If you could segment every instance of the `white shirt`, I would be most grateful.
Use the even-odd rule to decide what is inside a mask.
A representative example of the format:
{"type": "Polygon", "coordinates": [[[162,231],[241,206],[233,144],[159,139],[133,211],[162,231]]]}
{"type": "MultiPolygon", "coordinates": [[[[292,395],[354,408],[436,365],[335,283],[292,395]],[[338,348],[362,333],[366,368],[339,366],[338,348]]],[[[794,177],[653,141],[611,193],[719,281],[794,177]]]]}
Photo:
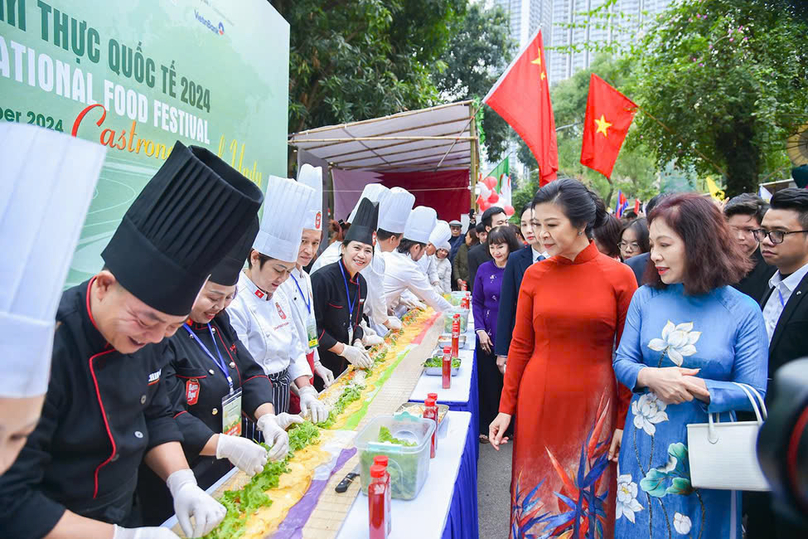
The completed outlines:
{"type": "Polygon", "coordinates": [[[766,328],[770,344],[780,317],[793,292],[798,286],[808,272],[808,264],[806,264],[783,280],[779,270],[770,278],[769,283],[770,288],[774,288],[765,305],[763,311],[766,328]]]}
{"type": "Polygon", "coordinates": [[[291,307],[292,317],[299,342],[302,348],[309,352],[314,351],[314,359],[315,363],[319,361],[319,355],[316,347],[311,349],[308,345],[308,338],[307,325],[310,318],[316,325],[315,318],[311,277],[304,271],[296,267],[285,282],[279,287],[276,293],[282,293],[291,307]]]}
{"type": "Polygon", "coordinates": [[[312,376],[311,370],[306,359],[307,348],[302,347],[299,341],[292,316],[292,309],[285,295],[277,290],[270,298],[262,291],[242,272],[239,277],[237,294],[228,309],[231,323],[237,334],[240,341],[245,345],[256,362],[261,365],[267,375],[278,373],[288,368],[292,381],[301,376],[312,376]]]}
{"type": "Polygon", "coordinates": [[[324,266],[338,261],[341,255],[340,250],[342,243],[338,241],[335,241],[328,246],[319,256],[312,266],[311,271],[312,274],[324,266]]]}
{"type": "Polygon", "coordinates": [[[540,256],[545,256],[545,258],[547,258],[546,253],[541,253],[531,246],[532,263],[533,263],[537,262],[540,256]]]}
{"type": "Polygon", "coordinates": [[[446,311],[451,309],[451,305],[433,289],[426,276],[409,256],[398,252],[384,253],[386,267],[384,285],[384,292],[388,306],[396,304],[404,291],[409,290],[418,298],[437,311],[446,311]]]}
{"type": "Polygon", "coordinates": [[[371,263],[360,272],[367,282],[368,290],[367,298],[364,305],[364,312],[369,316],[370,320],[373,324],[382,325],[388,320],[387,305],[384,292],[384,284],[386,264],[381,250],[377,242],[371,262],[371,263]]]}

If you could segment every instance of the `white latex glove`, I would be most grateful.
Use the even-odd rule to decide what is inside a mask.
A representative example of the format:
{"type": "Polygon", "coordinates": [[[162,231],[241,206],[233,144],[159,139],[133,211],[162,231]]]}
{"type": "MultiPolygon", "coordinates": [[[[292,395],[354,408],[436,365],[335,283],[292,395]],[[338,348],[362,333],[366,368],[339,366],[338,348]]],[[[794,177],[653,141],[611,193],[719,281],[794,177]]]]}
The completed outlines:
{"type": "Polygon", "coordinates": [[[426,309],[426,305],[424,303],[417,299],[411,299],[413,300],[409,300],[402,302],[404,303],[408,306],[409,310],[414,310],[419,309],[424,310],[426,309]]]}
{"type": "Polygon", "coordinates": [[[313,386],[309,385],[299,388],[300,394],[300,402],[301,414],[305,415],[307,411],[310,415],[311,421],[316,424],[328,420],[329,412],[325,405],[317,399],[317,391],[313,386]]]}
{"type": "Polygon", "coordinates": [[[278,425],[284,430],[288,430],[289,427],[295,424],[299,424],[305,421],[299,414],[291,414],[283,412],[275,416],[275,419],[278,425]]]}
{"type": "Polygon", "coordinates": [[[325,387],[329,387],[334,381],[334,377],[333,372],[329,369],[323,366],[321,362],[317,361],[314,366],[315,366],[315,372],[323,381],[325,387]]]}
{"type": "Polygon", "coordinates": [[[227,458],[230,462],[248,475],[252,476],[263,471],[265,465],[267,461],[267,451],[262,447],[253,441],[246,438],[239,437],[222,434],[219,434],[217,443],[216,456],[218,459],[227,458]]]}
{"type": "MultiPolygon", "coordinates": [[[[284,459],[288,453],[289,449],[289,439],[284,427],[281,426],[277,417],[271,414],[265,414],[258,419],[257,426],[263,434],[265,439],[271,446],[268,456],[271,461],[278,461],[284,459]]],[[[285,414],[290,417],[300,417],[298,416],[291,416],[285,414]]],[[[299,421],[302,422],[302,417],[299,421]]]]}
{"type": "Polygon", "coordinates": [[[168,487],[174,500],[174,510],[184,534],[188,537],[200,537],[206,535],[222,521],[226,514],[226,508],[198,487],[193,471],[189,469],[181,469],[171,474],[166,481],[168,487]],[[192,527],[191,516],[195,522],[192,527]]]}
{"type": "Polygon", "coordinates": [[[114,525],[114,532],[113,539],[179,539],[179,537],[168,528],[158,527],[125,528],[114,525]]]}
{"type": "Polygon", "coordinates": [[[387,324],[386,324],[388,328],[395,331],[400,329],[403,327],[401,321],[397,317],[393,316],[389,316],[387,320],[387,324]]]}
{"type": "Polygon", "coordinates": [[[364,346],[371,347],[376,345],[383,344],[384,340],[383,338],[379,336],[374,333],[369,335],[366,333],[363,337],[361,341],[364,346]]]}
{"type": "Polygon", "coordinates": [[[343,351],[339,355],[343,357],[356,367],[359,368],[366,369],[371,367],[373,362],[367,354],[363,347],[361,346],[361,342],[357,340],[354,346],[344,345],[343,351]],[[355,345],[359,342],[359,346],[355,345]]]}
{"type": "Polygon", "coordinates": [[[369,327],[369,326],[363,318],[360,323],[360,327],[362,327],[364,335],[379,335],[376,331],[369,327]]]}

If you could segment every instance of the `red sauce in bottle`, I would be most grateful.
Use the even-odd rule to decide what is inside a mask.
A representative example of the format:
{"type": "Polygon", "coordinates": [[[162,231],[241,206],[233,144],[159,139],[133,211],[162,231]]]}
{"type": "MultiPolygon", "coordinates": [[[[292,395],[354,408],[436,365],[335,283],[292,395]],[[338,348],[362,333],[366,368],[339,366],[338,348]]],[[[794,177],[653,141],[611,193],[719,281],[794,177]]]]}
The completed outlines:
{"type": "Polygon", "coordinates": [[[444,347],[442,362],[442,389],[450,389],[451,385],[452,371],[452,361],[451,348],[447,346],[448,347],[444,347]]]}
{"type": "Polygon", "coordinates": [[[387,468],[389,463],[388,457],[383,455],[378,455],[374,457],[373,464],[382,466],[385,468],[386,490],[387,495],[386,504],[386,508],[387,530],[388,534],[391,533],[391,521],[392,523],[391,514],[391,476],[387,468]]]}
{"type": "Polygon", "coordinates": [[[452,325],[452,345],[451,353],[452,357],[459,357],[459,347],[460,325],[460,314],[455,314],[453,318],[452,325]]]}
{"type": "Polygon", "coordinates": [[[430,458],[435,458],[438,444],[438,435],[437,431],[438,423],[438,411],[435,394],[429,394],[425,400],[423,417],[427,419],[432,419],[435,423],[436,427],[432,435],[430,451],[430,458]]]}
{"type": "Polygon", "coordinates": [[[370,469],[371,481],[368,487],[369,529],[369,539],[386,539],[388,535],[387,514],[387,501],[388,497],[387,488],[386,470],[384,466],[373,464],[370,469]]]}

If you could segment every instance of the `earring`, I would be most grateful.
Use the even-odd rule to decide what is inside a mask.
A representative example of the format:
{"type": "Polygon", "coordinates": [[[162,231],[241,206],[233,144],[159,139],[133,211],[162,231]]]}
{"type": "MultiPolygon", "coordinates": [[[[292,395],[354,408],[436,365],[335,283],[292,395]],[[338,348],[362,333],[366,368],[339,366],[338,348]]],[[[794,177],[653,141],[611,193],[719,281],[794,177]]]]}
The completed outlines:
{"type": "Polygon", "coordinates": [[[582,233],[584,232],[580,231],[578,232],[578,236],[582,235],[582,233]]]}

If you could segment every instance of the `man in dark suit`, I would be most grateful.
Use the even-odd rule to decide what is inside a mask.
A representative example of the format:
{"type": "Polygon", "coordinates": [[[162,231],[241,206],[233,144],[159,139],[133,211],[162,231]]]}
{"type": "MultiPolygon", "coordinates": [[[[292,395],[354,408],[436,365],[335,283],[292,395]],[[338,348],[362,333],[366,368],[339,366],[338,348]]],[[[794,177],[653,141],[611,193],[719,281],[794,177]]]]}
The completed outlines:
{"type": "MultiPolygon", "coordinates": [[[[771,200],[770,208],[762,219],[761,228],[755,231],[755,237],[759,241],[762,255],[766,262],[777,267],[777,271],[768,281],[770,288],[760,301],[770,343],[768,371],[770,381],[775,371],[787,363],[804,356],[808,351],[808,303],[805,299],[808,294],[808,189],[787,188],[775,193],[771,200]]],[[[783,518],[773,512],[771,508],[772,497],[768,494],[744,493],[745,507],[748,514],[747,539],[775,538],[783,539],[803,536],[783,518]]],[[[773,402],[774,395],[770,386],[767,392],[767,402],[773,402]]]]}
{"type": "Polygon", "coordinates": [[[773,275],[777,268],[766,263],[761,254],[759,243],[754,236],[754,230],[759,229],[763,218],[769,206],[764,200],[755,194],[749,193],[744,193],[729,200],[724,207],[724,216],[737,243],[750,258],[754,264],[753,269],[739,282],[732,286],[759,302],[769,290],[769,280],[773,275]]]}
{"type": "MultiPolygon", "coordinates": [[[[487,243],[481,238],[481,243],[470,249],[468,254],[469,276],[469,289],[473,291],[473,285],[478,267],[483,263],[492,259],[487,243]]],[[[508,218],[503,208],[496,206],[492,206],[482,214],[481,221],[485,231],[486,237],[488,232],[493,228],[508,224],[508,218]]]]}
{"type": "Polygon", "coordinates": [[[526,247],[510,254],[503,274],[498,315],[495,348],[495,353],[497,357],[497,364],[502,370],[506,362],[514,325],[518,295],[523,277],[529,266],[536,262],[544,259],[538,248],[539,244],[538,239],[532,234],[532,203],[528,202],[523,211],[521,217],[523,234],[529,243],[526,247]]]}

